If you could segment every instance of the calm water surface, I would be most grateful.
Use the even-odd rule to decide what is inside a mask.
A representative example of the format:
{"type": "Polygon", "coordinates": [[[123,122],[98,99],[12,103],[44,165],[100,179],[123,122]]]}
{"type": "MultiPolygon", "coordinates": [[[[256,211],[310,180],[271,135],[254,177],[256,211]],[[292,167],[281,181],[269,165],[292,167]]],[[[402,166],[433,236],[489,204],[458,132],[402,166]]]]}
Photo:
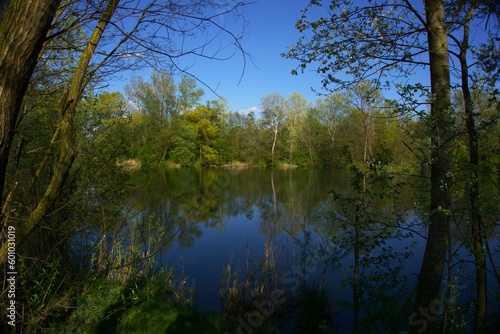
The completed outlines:
{"type": "MultiPolygon", "coordinates": [[[[155,175],[143,199],[136,207],[143,217],[153,217],[160,225],[166,245],[158,255],[157,268],[172,266],[176,274],[185,276],[195,287],[195,304],[202,309],[221,310],[219,291],[223,269],[230,264],[233,271],[238,270],[242,276],[256,264],[262,264],[265,258],[270,258],[270,249],[277,269],[282,273],[291,268],[307,268],[306,275],[300,275],[300,269],[295,273],[304,285],[323,284],[329,289],[338,328],[349,328],[352,318],[350,313],[353,253],[353,236],[342,227],[342,221],[353,222],[354,204],[335,200],[332,191],[346,198],[357,196],[351,189],[349,174],[333,170],[207,169],[177,169],[162,171],[155,175]]],[[[366,303],[389,304],[396,308],[405,306],[404,296],[411,294],[420,266],[424,243],[419,235],[394,237],[395,229],[377,230],[374,222],[374,232],[368,228],[362,231],[365,251],[361,250],[363,268],[361,276],[365,293],[363,299],[366,303]],[[382,239],[382,243],[373,245],[382,239]]],[[[414,184],[402,188],[394,198],[379,198],[372,201],[375,222],[381,212],[385,222],[399,222],[404,226],[420,222],[414,207],[414,196],[419,187],[414,184]]],[[[464,272],[465,284],[460,288],[463,295],[472,295],[473,283],[464,272]]],[[[376,318],[376,312],[367,308],[362,311],[376,318]]],[[[467,260],[473,259],[463,250],[459,256],[467,260]]],[[[418,233],[425,234],[425,230],[417,228],[418,233]]],[[[407,306],[407,312],[411,313],[411,306],[407,306]]]]}

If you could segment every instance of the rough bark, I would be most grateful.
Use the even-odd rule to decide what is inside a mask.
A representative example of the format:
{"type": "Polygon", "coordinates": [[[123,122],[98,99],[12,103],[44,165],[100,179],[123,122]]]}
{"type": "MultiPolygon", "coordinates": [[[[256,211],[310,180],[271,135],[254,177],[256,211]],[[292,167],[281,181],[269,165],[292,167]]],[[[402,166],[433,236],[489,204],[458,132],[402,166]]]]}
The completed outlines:
{"type": "Polygon", "coordinates": [[[449,172],[451,167],[450,157],[451,111],[450,74],[447,37],[448,33],[444,18],[444,8],[443,1],[426,0],[425,5],[430,63],[431,90],[432,96],[430,117],[432,122],[431,135],[431,171],[430,218],[427,241],[417,286],[415,306],[411,319],[411,333],[434,333],[436,325],[436,315],[441,305],[440,296],[440,285],[449,242],[451,195],[450,189],[451,181],[449,172]]]}
{"type": "Polygon", "coordinates": [[[8,7],[2,15],[0,23],[0,207],[2,207],[8,162],[11,147],[14,137],[22,102],[47,34],[61,0],[11,0],[8,7]]]}
{"type": "MultiPolygon", "coordinates": [[[[119,0],[108,0],[107,7],[102,13],[100,18],[85,48],[80,57],[77,67],[70,83],[70,87],[61,100],[59,115],[60,119],[59,123],[60,139],[60,143],[58,161],[49,183],[43,196],[34,210],[16,233],[16,238],[18,242],[22,242],[37,226],[46,215],[57,199],[61,191],[76,156],[75,141],[76,130],[75,125],[75,116],[77,103],[83,91],[86,81],[86,76],[90,62],[97,46],[118,4],[119,0]]],[[[0,249],[0,263],[5,263],[7,256],[7,245],[5,242],[0,249]]]]}

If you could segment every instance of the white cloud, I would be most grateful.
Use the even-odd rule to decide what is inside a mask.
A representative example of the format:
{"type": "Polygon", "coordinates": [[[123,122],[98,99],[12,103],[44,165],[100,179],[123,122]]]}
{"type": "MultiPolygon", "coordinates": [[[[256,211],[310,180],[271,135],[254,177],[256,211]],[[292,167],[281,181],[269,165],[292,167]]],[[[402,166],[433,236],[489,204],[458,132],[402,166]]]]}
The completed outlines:
{"type": "Polygon", "coordinates": [[[142,53],[144,52],[122,52],[118,53],[118,55],[124,58],[142,58],[144,54],[142,53]]]}
{"type": "Polygon", "coordinates": [[[252,112],[257,113],[261,112],[261,109],[257,107],[253,106],[255,107],[252,107],[244,109],[237,111],[237,112],[241,114],[246,115],[252,112]]]}
{"type": "Polygon", "coordinates": [[[135,102],[131,100],[127,100],[127,103],[126,108],[129,112],[130,113],[137,112],[135,111],[140,111],[140,106],[135,102]]]}

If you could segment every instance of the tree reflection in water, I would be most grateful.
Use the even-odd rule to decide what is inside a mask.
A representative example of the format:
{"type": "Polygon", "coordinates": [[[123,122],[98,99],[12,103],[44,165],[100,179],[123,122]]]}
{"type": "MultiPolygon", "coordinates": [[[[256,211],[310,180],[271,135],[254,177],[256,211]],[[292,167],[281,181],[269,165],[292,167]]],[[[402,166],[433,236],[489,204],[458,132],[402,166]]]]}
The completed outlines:
{"type": "MultiPolygon", "coordinates": [[[[340,171],[328,170],[210,169],[172,169],[159,172],[150,184],[144,198],[133,207],[144,217],[153,217],[159,221],[159,228],[165,237],[176,235],[157,257],[157,268],[173,264],[178,272],[188,276],[195,282],[195,301],[200,308],[220,310],[224,308],[219,298],[222,283],[226,285],[225,296],[238,287],[238,297],[240,301],[262,300],[269,297],[272,290],[283,289],[290,300],[312,285],[327,289],[333,317],[329,323],[338,330],[359,326],[359,330],[371,330],[375,327],[397,332],[407,327],[412,308],[412,300],[422,254],[425,229],[421,223],[421,214],[416,204],[424,205],[425,195],[416,189],[426,189],[418,181],[393,177],[385,179],[374,177],[361,190],[355,186],[356,178],[340,171]],[[286,273],[289,268],[295,268],[295,275],[300,281],[298,289],[286,273]],[[354,265],[354,247],[356,239],[359,243],[358,266],[354,265]],[[354,318],[353,309],[359,316],[359,321],[354,318]],[[357,271],[356,285],[353,279],[357,271]]],[[[473,269],[465,262],[472,257],[456,238],[456,255],[453,259],[448,292],[457,295],[456,303],[447,307],[457,317],[458,304],[467,305],[469,296],[462,292],[465,283],[470,290],[474,283],[463,279],[463,275],[473,269]]],[[[465,312],[459,315],[464,318],[471,315],[465,312]]]]}

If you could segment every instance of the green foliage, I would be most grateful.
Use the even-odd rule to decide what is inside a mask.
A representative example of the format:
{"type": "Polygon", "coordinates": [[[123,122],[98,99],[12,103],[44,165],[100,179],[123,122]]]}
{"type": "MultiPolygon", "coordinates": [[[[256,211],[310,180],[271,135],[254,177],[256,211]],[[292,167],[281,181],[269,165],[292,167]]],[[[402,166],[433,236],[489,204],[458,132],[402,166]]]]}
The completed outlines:
{"type": "Polygon", "coordinates": [[[171,118],[176,112],[175,107],[177,102],[176,99],[176,87],[173,78],[170,74],[154,72],[151,75],[151,82],[144,82],[143,77],[132,77],[130,85],[125,86],[125,90],[129,96],[136,105],[136,108],[149,118],[154,124],[160,126],[160,127],[167,126],[171,118]]]}
{"type": "MultiPolygon", "coordinates": [[[[180,136],[174,135],[171,140],[171,144],[172,148],[168,152],[167,159],[168,161],[180,164],[183,166],[190,166],[194,165],[197,159],[196,151],[196,147],[194,141],[188,140],[191,138],[184,138],[180,136]]],[[[188,137],[190,132],[186,129],[186,132],[184,132],[188,137]]]]}
{"type": "Polygon", "coordinates": [[[67,288],[64,277],[64,273],[61,267],[61,262],[57,260],[50,262],[45,266],[39,266],[37,271],[32,270],[37,264],[29,260],[25,261],[19,261],[20,268],[19,272],[23,272],[20,288],[18,290],[18,296],[17,300],[21,300],[25,299],[25,304],[27,316],[26,323],[26,328],[34,328],[41,327],[59,318],[63,312],[63,308],[67,302],[64,293],[64,288],[67,288]]]}
{"type": "Polygon", "coordinates": [[[377,87],[384,84],[389,85],[392,75],[399,76],[403,75],[410,76],[414,70],[413,62],[419,59],[420,52],[426,45],[426,40],[420,36],[421,29],[420,22],[411,6],[389,4],[384,1],[379,1],[361,6],[355,5],[351,2],[346,0],[324,2],[314,1],[303,10],[301,18],[297,21],[295,27],[302,35],[294,45],[290,46],[287,52],[282,54],[283,57],[299,61],[299,66],[293,70],[292,75],[313,66],[322,79],[323,87],[328,90],[333,86],[344,88],[356,85],[365,78],[373,79],[377,87]],[[316,7],[327,7],[329,10],[321,10],[316,7]]]}
{"type": "Polygon", "coordinates": [[[199,104],[199,101],[204,94],[204,91],[200,88],[196,88],[196,79],[189,77],[183,77],[180,83],[178,88],[180,93],[178,104],[178,108],[180,113],[185,113],[199,104]]]}
{"type": "Polygon", "coordinates": [[[186,127],[190,133],[194,134],[195,142],[197,147],[199,163],[203,165],[210,165],[218,162],[218,153],[213,145],[218,134],[218,114],[219,110],[208,106],[200,106],[182,116],[186,123],[186,127]]]}
{"type": "Polygon", "coordinates": [[[351,162],[349,169],[351,176],[352,195],[341,195],[333,192],[334,199],[340,206],[336,211],[331,213],[331,220],[341,228],[331,235],[331,243],[342,249],[351,251],[358,262],[358,267],[352,265],[342,271],[346,278],[344,282],[357,291],[357,298],[347,305],[354,308],[360,307],[363,312],[362,320],[358,325],[361,332],[373,333],[374,327],[395,330],[407,320],[400,311],[401,308],[410,306],[404,302],[409,299],[410,293],[407,286],[408,277],[403,274],[404,262],[413,255],[412,250],[414,244],[403,251],[396,251],[388,244],[388,240],[411,240],[411,233],[406,232],[404,208],[394,206],[395,199],[399,197],[405,184],[386,171],[387,165],[370,163],[365,165],[361,165],[351,162]],[[357,284],[352,279],[353,273],[357,273],[357,284]]]}
{"type": "Polygon", "coordinates": [[[271,165],[280,166],[319,167],[345,166],[348,162],[342,157],[347,147],[355,161],[378,161],[388,164],[413,166],[414,162],[412,154],[402,142],[412,140],[399,123],[410,124],[411,120],[393,117],[396,107],[384,106],[381,93],[368,82],[362,83],[356,91],[331,94],[311,105],[298,93],[291,94],[287,99],[277,94],[270,94],[262,98],[262,116],[257,118],[253,112],[245,115],[227,110],[227,103],[223,99],[208,102],[204,105],[198,104],[203,92],[192,79],[183,78],[177,88],[168,74],[153,73],[150,83],[139,77],[133,77],[126,89],[130,101],[127,105],[119,93],[106,93],[85,101],[86,118],[81,121],[86,134],[102,133],[102,139],[96,137],[95,144],[106,142],[112,143],[117,155],[119,147],[123,159],[138,159],[144,168],[156,167],[166,162],[183,166],[227,165],[236,161],[247,165],[271,165]],[[177,98],[173,94],[177,90],[181,93],[177,98]]]}
{"type": "Polygon", "coordinates": [[[123,284],[118,281],[109,280],[102,277],[95,277],[85,288],[85,289],[79,297],[77,303],[78,306],[64,326],[67,330],[71,328],[75,329],[79,328],[84,332],[92,332],[92,330],[99,322],[99,321],[107,316],[107,311],[110,306],[122,298],[123,284]]]}

